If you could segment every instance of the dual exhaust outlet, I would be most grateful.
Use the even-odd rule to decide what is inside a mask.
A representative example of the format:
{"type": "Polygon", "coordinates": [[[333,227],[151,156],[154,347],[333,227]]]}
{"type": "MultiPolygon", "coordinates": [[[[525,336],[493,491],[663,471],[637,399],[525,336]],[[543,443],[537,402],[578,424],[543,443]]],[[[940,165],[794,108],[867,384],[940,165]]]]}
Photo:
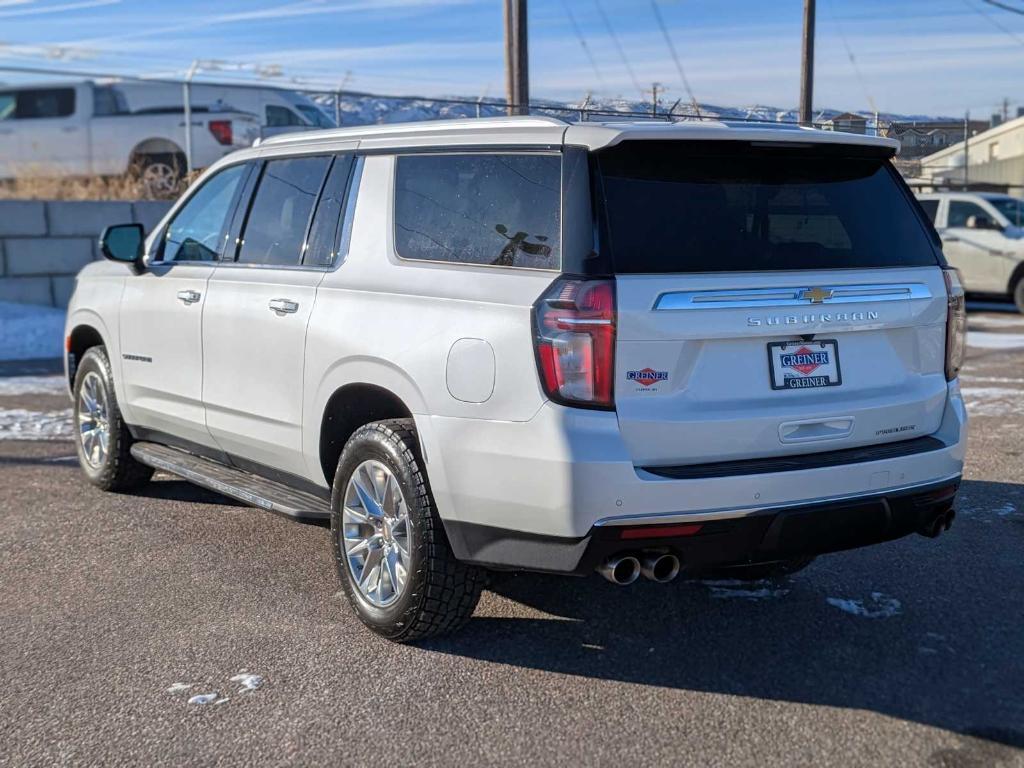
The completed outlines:
{"type": "Polygon", "coordinates": [[[598,573],[613,584],[624,586],[633,583],[642,575],[649,580],[665,584],[676,578],[680,571],[680,562],[677,556],[671,553],[645,552],[638,556],[631,554],[617,555],[610,558],[597,568],[598,573]]]}

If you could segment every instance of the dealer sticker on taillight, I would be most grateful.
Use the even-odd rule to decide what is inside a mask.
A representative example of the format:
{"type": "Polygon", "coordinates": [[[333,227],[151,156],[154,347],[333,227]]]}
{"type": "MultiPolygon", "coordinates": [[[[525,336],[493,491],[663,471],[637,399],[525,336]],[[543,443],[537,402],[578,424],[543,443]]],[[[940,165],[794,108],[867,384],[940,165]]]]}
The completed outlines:
{"type": "Polygon", "coordinates": [[[772,342],[768,344],[768,351],[771,386],[773,390],[814,388],[834,386],[839,386],[842,382],[840,365],[838,355],[838,342],[834,340],[817,340],[809,342],[772,342]]]}

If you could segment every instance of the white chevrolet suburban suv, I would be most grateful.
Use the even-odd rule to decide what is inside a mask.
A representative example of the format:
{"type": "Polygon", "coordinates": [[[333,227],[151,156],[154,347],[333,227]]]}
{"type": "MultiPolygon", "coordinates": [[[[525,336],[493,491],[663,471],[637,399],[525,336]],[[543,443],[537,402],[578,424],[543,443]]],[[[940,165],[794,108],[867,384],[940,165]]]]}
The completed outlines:
{"type": "Polygon", "coordinates": [[[83,269],[68,312],[66,344],[81,467],[104,490],[131,490],[160,469],[260,508],[300,518],[329,518],[339,578],[362,622],[387,637],[404,642],[455,629],[471,615],[489,569],[584,575],[596,570],[617,584],[725,568],[740,578],[792,572],[818,555],[919,533],[935,536],[950,525],[964,458],[967,419],[957,377],[964,347],[964,295],[929,221],[890,164],[894,141],[792,127],[717,123],[566,123],[547,118],[523,117],[366,127],[281,136],[211,166],[147,239],[137,224],[107,228],[100,242],[107,259],[83,269]]]}

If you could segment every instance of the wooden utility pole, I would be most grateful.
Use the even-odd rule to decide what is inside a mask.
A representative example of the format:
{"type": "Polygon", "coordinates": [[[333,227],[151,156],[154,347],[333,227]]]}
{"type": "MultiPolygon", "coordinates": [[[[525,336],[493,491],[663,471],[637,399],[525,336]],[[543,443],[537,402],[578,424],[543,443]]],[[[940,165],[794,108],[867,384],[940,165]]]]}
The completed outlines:
{"type": "Polygon", "coordinates": [[[968,191],[969,187],[969,142],[970,120],[970,114],[968,110],[965,114],[963,131],[964,141],[964,168],[963,181],[964,191],[968,191]]]}
{"type": "Polygon", "coordinates": [[[660,90],[664,91],[660,82],[653,82],[651,89],[647,92],[651,93],[652,98],[651,115],[657,117],[658,94],[660,90]]]}
{"type": "Polygon", "coordinates": [[[804,12],[800,101],[799,116],[800,124],[811,125],[813,120],[812,111],[813,91],[815,17],[815,0],[804,0],[804,12]]]}
{"type": "Polygon", "coordinates": [[[506,93],[509,115],[522,115],[529,114],[529,80],[528,57],[527,0],[505,0],[504,10],[505,32],[506,93]]]}

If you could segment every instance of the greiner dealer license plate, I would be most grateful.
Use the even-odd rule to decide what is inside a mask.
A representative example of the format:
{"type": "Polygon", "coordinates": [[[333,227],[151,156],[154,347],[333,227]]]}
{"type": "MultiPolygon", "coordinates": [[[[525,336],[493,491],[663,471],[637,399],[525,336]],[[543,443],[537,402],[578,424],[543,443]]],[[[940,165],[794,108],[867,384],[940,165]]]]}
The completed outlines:
{"type": "Polygon", "coordinates": [[[817,340],[810,342],[773,342],[768,344],[768,349],[771,383],[772,389],[798,389],[837,386],[842,383],[838,352],[838,344],[836,340],[817,340]]]}

